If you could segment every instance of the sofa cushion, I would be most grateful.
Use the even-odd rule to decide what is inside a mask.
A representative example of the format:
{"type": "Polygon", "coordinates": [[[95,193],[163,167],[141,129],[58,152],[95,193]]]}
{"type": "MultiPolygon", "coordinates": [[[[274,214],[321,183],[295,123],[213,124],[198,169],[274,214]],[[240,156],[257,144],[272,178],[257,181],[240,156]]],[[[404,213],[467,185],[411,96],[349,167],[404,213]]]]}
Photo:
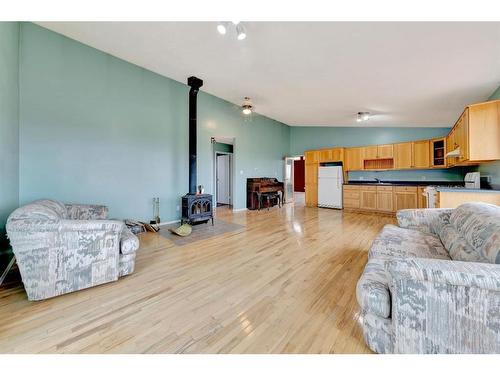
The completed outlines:
{"type": "Polygon", "coordinates": [[[486,259],[491,263],[500,263],[500,207],[494,205],[483,203],[475,202],[461,205],[454,210],[450,217],[450,223],[476,254],[478,258],[486,259]]]}
{"type": "Polygon", "coordinates": [[[64,205],[60,202],[52,200],[45,199],[43,200],[38,200],[17,209],[9,216],[9,221],[14,220],[23,220],[27,219],[44,220],[61,220],[66,219],[66,209],[64,205]]]}
{"type": "Polygon", "coordinates": [[[366,265],[363,273],[357,284],[356,294],[358,302],[364,313],[369,313],[384,318],[390,317],[391,311],[391,300],[388,285],[388,276],[387,276],[384,264],[386,260],[384,259],[377,259],[370,259],[366,265]]]}
{"type": "Polygon", "coordinates": [[[369,258],[377,258],[381,257],[385,258],[390,257],[407,258],[409,257],[416,258],[451,259],[448,253],[437,236],[429,233],[422,232],[417,230],[401,228],[393,225],[386,225],[374,241],[369,251],[369,258]]]}
{"type": "Polygon", "coordinates": [[[121,234],[120,245],[120,253],[123,254],[131,254],[136,252],[139,247],[139,241],[137,237],[129,229],[125,227],[122,232],[121,234]]]}
{"type": "Polygon", "coordinates": [[[482,256],[469,245],[465,239],[461,236],[457,230],[452,224],[448,223],[440,229],[439,237],[442,242],[444,247],[449,253],[450,257],[454,260],[460,261],[479,262],[484,262],[489,263],[488,259],[482,256]]]}

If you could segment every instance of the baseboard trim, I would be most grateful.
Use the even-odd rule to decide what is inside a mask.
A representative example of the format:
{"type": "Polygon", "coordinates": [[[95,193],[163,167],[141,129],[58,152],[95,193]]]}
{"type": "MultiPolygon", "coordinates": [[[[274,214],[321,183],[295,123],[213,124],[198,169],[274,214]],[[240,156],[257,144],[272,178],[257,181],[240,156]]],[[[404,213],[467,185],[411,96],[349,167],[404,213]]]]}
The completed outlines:
{"type": "Polygon", "coordinates": [[[246,208],[235,209],[233,207],[233,212],[241,212],[249,210],[246,208]]]}

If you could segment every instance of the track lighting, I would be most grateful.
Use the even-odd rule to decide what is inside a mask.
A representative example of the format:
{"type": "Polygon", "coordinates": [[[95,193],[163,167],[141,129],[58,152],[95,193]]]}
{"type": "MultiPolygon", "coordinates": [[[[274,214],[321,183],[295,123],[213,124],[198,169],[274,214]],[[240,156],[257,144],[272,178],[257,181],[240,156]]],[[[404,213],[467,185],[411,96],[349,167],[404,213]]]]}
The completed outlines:
{"type": "Polygon", "coordinates": [[[242,40],[246,39],[247,36],[245,28],[241,22],[237,21],[232,21],[230,22],[219,22],[217,25],[217,30],[221,35],[225,35],[228,31],[230,28],[234,28],[236,33],[237,40],[242,40]]]}
{"type": "Polygon", "coordinates": [[[246,37],[246,33],[244,27],[240,23],[236,25],[237,39],[240,40],[244,40],[246,37]]]}
{"type": "Polygon", "coordinates": [[[368,112],[359,112],[357,114],[357,118],[356,120],[357,122],[361,122],[369,120],[370,116],[370,113],[368,112]]]}
{"type": "Polygon", "coordinates": [[[245,115],[250,115],[252,112],[254,108],[249,97],[245,97],[243,102],[241,106],[242,110],[242,113],[245,115]]]}

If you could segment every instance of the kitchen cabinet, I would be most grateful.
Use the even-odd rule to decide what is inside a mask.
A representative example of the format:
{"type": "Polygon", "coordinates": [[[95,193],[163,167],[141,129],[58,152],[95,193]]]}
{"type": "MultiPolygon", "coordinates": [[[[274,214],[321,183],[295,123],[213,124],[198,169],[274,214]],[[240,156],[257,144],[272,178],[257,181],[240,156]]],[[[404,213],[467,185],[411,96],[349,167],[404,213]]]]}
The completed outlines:
{"type": "Polygon", "coordinates": [[[344,185],[343,188],[343,204],[344,208],[350,208],[359,209],[360,207],[360,190],[358,186],[348,185],[344,185]]]}
{"type": "Polygon", "coordinates": [[[421,141],[409,142],[394,144],[394,165],[395,169],[429,168],[430,164],[429,144],[429,140],[425,140],[421,141]]]}
{"type": "Polygon", "coordinates": [[[344,149],[342,148],[330,148],[332,149],[328,149],[318,150],[319,156],[319,162],[330,162],[343,161],[344,157],[344,149]]]}
{"type": "Polygon", "coordinates": [[[363,160],[384,159],[388,159],[393,158],[393,145],[391,144],[385,144],[387,145],[383,145],[367,146],[362,148],[363,150],[363,160]]]}
{"type": "Polygon", "coordinates": [[[347,171],[358,170],[362,170],[363,168],[362,152],[363,152],[362,148],[349,148],[345,150],[345,168],[347,171]]]}
{"type": "Polygon", "coordinates": [[[406,187],[398,186],[394,188],[394,207],[395,211],[403,209],[413,209],[418,207],[417,187],[406,187]]]}
{"type": "Polygon", "coordinates": [[[412,168],[413,161],[412,152],[413,147],[412,146],[412,142],[408,142],[404,143],[399,143],[394,145],[394,169],[408,169],[412,168]]]}
{"type": "Polygon", "coordinates": [[[393,212],[394,210],[393,197],[393,188],[391,187],[382,187],[378,186],[377,189],[377,211],[386,212],[393,212]]]}
{"type": "Polygon", "coordinates": [[[367,210],[376,210],[377,208],[377,191],[375,186],[371,186],[367,187],[363,186],[360,191],[360,209],[367,210]]]}
{"type": "Polygon", "coordinates": [[[318,151],[307,151],[304,153],[305,159],[305,163],[318,163],[319,161],[319,156],[320,152],[318,151]]]}
{"type": "Polygon", "coordinates": [[[417,141],[413,142],[413,150],[412,154],[413,158],[413,168],[428,168],[430,165],[430,144],[429,140],[423,140],[421,141],[417,141]]]}
{"type": "Polygon", "coordinates": [[[429,141],[430,143],[430,166],[436,168],[442,168],[446,167],[446,160],[445,156],[446,152],[446,138],[437,138],[429,141]]]}
{"type": "Polygon", "coordinates": [[[377,159],[378,152],[376,144],[375,146],[367,146],[362,148],[363,160],[366,160],[377,159]]]}
{"type": "Polygon", "coordinates": [[[394,158],[393,157],[393,146],[392,144],[388,144],[386,145],[378,145],[377,148],[377,158],[382,159],[394,158]]]}
{"type": "Polygon", "coordinates": [[[319,163],[309,163],[305,162],[305,202],[306,206],[311,207],[316,207],[318,203],[318,169],[319,163]]]}

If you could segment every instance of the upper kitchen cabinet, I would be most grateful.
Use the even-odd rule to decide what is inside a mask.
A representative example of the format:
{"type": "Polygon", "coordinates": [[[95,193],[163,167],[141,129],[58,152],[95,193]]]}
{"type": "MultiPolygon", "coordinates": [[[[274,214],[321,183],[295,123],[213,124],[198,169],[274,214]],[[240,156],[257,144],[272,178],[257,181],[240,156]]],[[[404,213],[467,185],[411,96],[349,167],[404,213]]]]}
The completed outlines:
{"type": "Polygon", "coordinates": [[[354,147],[356,148],[349,148],[345,149],[345,170],[349,171],[358,170],[362,170],[363,168],[363,148],[359,147],[354,147]]]}
{"type": "Polygon", "coordinates": [[[430,148],[429,153],[430,151],[430,166],[434,168],[442,168],[446,167],[446,160],[445,156],[446,152],[446,138],[436,138],[429,141],[430,148]]]}
{"type": "Polygon", "coordinates": [[[319,163],[320,153],[320,151],[305,151],[304,155],[305,157],[305,162],[308,163],[319,163]]]}
{"type": "Polygon", "coordinates": [[[391,144],[386,144],[388,145],[383,145],[367,146],[362,148],[363,150],[363,159],[365,160],[382,159],[388,159],[393,158],[393,145],[391,144]]]}
{"type": "Polygon", "coordinates": [[[446,138],[447,160],[447,166],[477,164],[484,161],[500,160],[500,100],[486,102],[470,105],[464,111],[446,138]]]}
{"type": "Polygon", "coordinates": [[[425,168],[429,168],[430,164],[430,157],[429,140],[421,140],[423,141],[408,142],[396,144],[394,146],[394,169],[400,169],[425,168]]]}
{"type": "Polygon", "coordinates": [[[330,148],[332,149],[327,149],[319,150],[319,162],[330,162],[343,161],[344,157],[344,149],[342,148],[330,148]]]}

